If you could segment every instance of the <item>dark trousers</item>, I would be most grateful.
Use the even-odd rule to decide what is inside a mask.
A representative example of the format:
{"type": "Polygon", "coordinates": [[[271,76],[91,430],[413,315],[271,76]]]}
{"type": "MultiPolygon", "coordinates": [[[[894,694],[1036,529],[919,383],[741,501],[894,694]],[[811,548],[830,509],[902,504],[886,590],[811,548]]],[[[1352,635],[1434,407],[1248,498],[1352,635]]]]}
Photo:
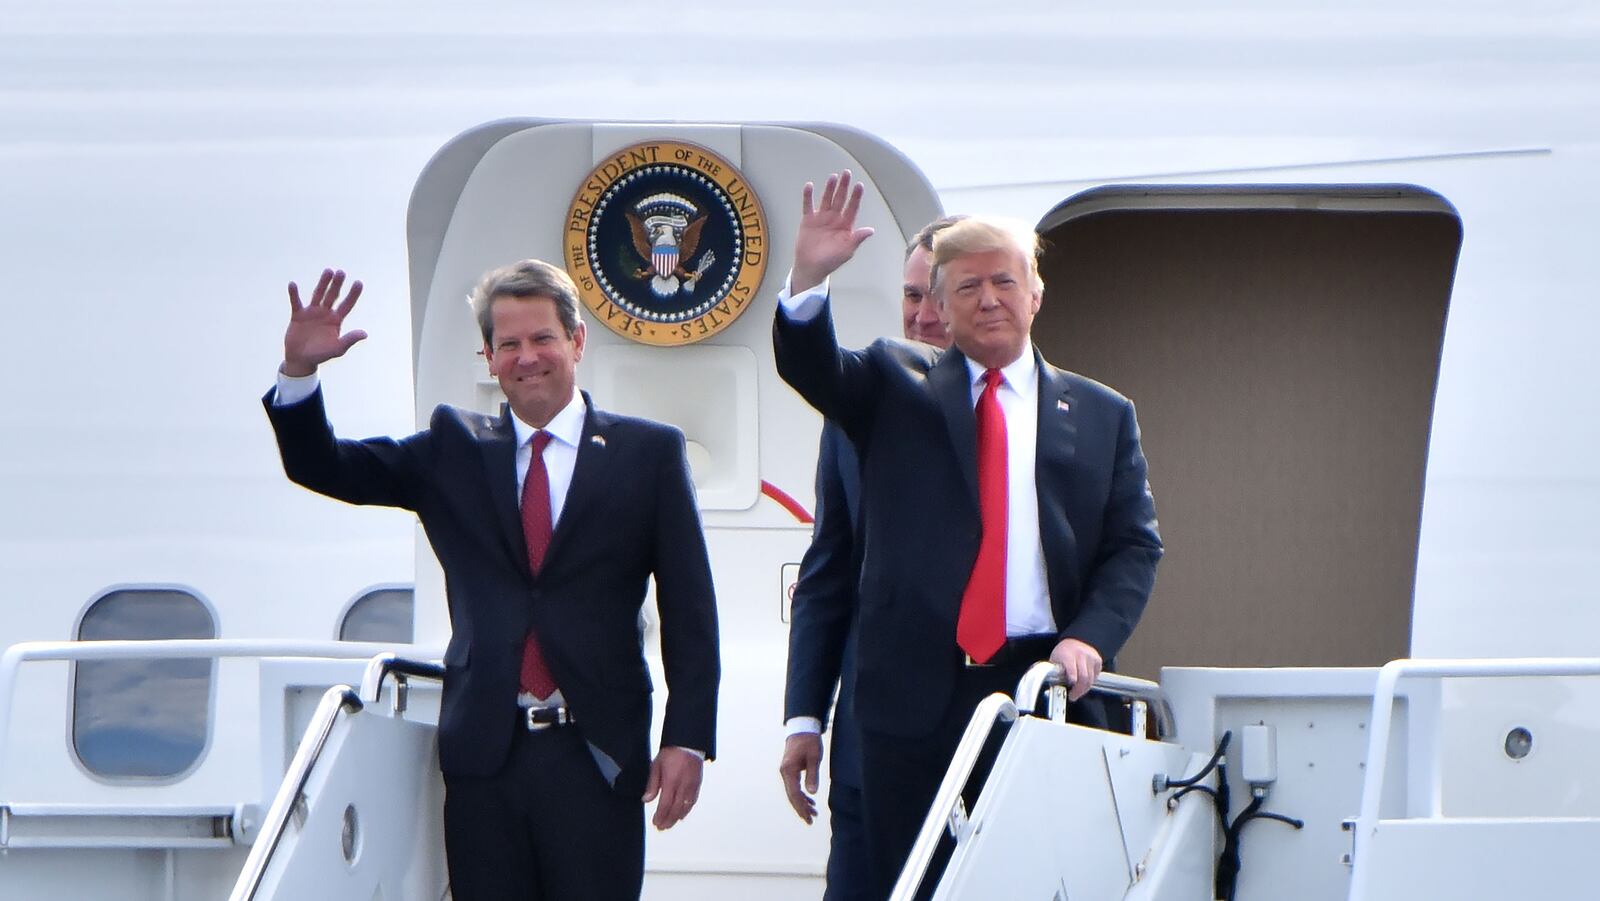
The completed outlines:
{"type": "Polygon", "coordinates": [[[644,807],[639,797],[616,793],[604,779],[577,727],[563,726],[536,732],[518,731],[504,769],[489,778],[446,778],[445,819],[446,854],[454,900],[464,901],[637,901],[643,885],[644,807]]]}
{"type": "MultiPolygon", "coordinates": [[[[963,668],[957,676],[949,707],[931,735],[909,739],[874,731],[870,723],[862,722],[863,800],[873,899],[887,898],[898,879],[954,754],[980,700],[996,692],[1012,696],[1032,660],[1024,660],[1007,665],[983,668],[963,668]]],[[[969,812],[974,808],[977,793],[994,762],[1007,730],[998,724],[973,770],[965,800],[969,812]]],[[[917,897],[930,896],[955,845],[945,831],[917,897]]],[[[1106,712],[1100,701],[1088,699],[1069,708],[1070,721],[1104,728],[1106,712]]]]}
{"type": "Polygon", "coordinates": [[[869,881],[869,868],[865,825],[863,819],[861,789],[834,780],[829,787],[829,804],[831,837],[823,901],[869,901],[873,897],[869,881]]]}

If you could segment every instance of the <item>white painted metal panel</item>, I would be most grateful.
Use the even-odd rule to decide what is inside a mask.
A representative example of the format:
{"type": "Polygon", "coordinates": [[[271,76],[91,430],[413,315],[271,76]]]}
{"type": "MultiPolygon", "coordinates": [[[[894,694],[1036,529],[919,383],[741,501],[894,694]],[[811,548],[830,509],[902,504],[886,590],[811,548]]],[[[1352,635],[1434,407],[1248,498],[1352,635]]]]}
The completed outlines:
{"type": "Polygon", "coordinates": [[[342,719],[324,748],[322,763],[305,787],[305,816],[292,821],[257,894],[258,899],[380,898],[404,901],[438,901],[448,883],[443,861],[443,782],[438,772],[434,725],[398,719],[376,712],[364,711],[342,719]],[[347,819],[355,825],[353,841],[346,838],[347,819]]]}
{"type": "MultiPolygon", "coordinates": [[[[1122,897],[1157,857],[1151,853],[1177,820],[1152,787],[1156,774],[1177,776],[1202,766],[1206,758],[1178,746],[1024,716],[1014,723],[972,812],[967,834],[959,840],[934,899],[1034,898],[1107,899],[1122,897]]],[[[1205,898],[1211,874],[1181,867],[1199,884],[1173,888],[1169,898],[1205,898]]],[[[1212,833],[1194,829],[1183,838],[1204,847],[1212,833]]],[[[1179,804],[1205,806],[1205,799],[1193,795],[1179,804]]]]}
{"type": "Polygon", "coordinates": [[[1594,883],[1594,850],[1600,842],[1600,818],[1551,819],[1547,818],[1473,819],[1383,821],[1362,848],[1363,866],[1370,867],[1371,879],[1351,892],[1349,901],[1414,901],[1434,898],[1455,901],[1502,901],[1515,898],[1550,899],[1589,897],[1594,883]]]}

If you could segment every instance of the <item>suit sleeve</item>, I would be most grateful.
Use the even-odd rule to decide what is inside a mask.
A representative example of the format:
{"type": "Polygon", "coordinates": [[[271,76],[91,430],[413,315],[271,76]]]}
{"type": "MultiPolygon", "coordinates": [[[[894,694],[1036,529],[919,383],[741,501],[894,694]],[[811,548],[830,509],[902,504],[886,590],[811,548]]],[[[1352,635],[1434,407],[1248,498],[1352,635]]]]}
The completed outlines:
{"type": "Polygon", "coordinates": [[[774,320],[774,346],[776,366],[780,377],[826,418],[840,424],[852,439],[861,443],[875,412],[880,376],[872,364],[869,353],[839,348],[832,320],[830,299],[814,317],[804,321],[791,320],[780,304],[774,320]]]}
{"type": "Polygon", "coordinates": [[[1101,541],[1083,589],[1083,601],[1076,616],[1061,634],[1090,643],[1108,663],[1121,650],[1140,618],[1154,586],[1157,565],[1163,553],[1148,475],[1147,463],[1141,447],[1139,429],[1132,404],[1124,402],[1119,428],[1110,490],[1105,510],[1101,541]]]}
{"type": "Polygon", "coordinates": [[[661,742],[663,746],[675,746],[704,751],[709,759],[715,758],[715,728],[720,667],[717,612],[711,570],[681,432],[674,431],[659,456],[656,539],[654,566],[662,659],[668,690],[661,742]]]}
{"type": "Polygon", "coordinates": [[[416,510],[429,442],[429,432],[421,432],[399,441],[387,437],[357,441],[337,438],[327,418],[320,387],[308,398],[292,405],[273,405],[275,389],[262,398],[276,437],[285,473],[293,482],[325,496],[353,504],[387,506],[416,510]]]}
{"type": "Polygon", "coordinates": [[[792,601],[784,711],[785,720],[798,716],[815,717],[825,723],[840,674],[844,649],[854,617],[857,574],[853,525],[845,492],[844,462],[839,445],[847,439],[831,422],[824,427],[820,443],[816,479],[816,511],[812,541],[802,559],[797,587],[792,601]]]}

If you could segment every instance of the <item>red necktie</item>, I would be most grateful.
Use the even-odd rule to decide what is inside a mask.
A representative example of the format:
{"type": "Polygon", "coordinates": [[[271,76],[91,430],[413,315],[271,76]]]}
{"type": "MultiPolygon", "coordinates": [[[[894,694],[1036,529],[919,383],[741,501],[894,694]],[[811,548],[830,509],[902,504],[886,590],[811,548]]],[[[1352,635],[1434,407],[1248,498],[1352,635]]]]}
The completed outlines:
{"type": "Polygon", "coordinates": [[[985,374],[986,385],[976,405],[977,433],[977,465],[982,536],[977,558],[962,598],[957,627],[957,643],[975,662],[986,663],[1005,643],[1006,556],[1008,507],[1007,446],[1005,420],[997,395],[1003,377],[998,370],[988,369],[985,374]]]}
{"type": "MultiPolygon", "coordinates": [[[[530,442],[532,452],[523,488],[521,503],[521,518],[531,572],[536,576],[540,571],[552,534],[549,478],[542,455],[552,436],[548,432],[538,431],[530,442]]],[[[551,697],[557,686],[544,660],[541,649],[534,633],[530,630],[526,640],[520,675],[520,689],[540,699],[551,697]]]]}

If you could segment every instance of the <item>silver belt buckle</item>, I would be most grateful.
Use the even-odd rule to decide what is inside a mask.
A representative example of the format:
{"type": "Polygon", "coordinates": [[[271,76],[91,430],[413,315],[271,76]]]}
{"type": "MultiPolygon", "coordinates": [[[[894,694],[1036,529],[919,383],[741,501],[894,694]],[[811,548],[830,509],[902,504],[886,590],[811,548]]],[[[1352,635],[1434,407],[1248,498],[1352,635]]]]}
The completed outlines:
{"type": "Polygon", "coordinates": [[[536,711],[551,709],[542,707],[524,707],[525,724],[528,731],[533,732],[542,731],[558,725],[562,725],[568,721],[565,710],[561,708],[555,708],[558,712],[556,719],[550,722],[539,722],[535,720],[536,711]]]}
{"type": "Polygon", "coordinates": [[[978,662],[968,654],[963,653],[963,660],[966,668],[988,668],[993,666],[993,663],[982,663],[978,662]]]}

